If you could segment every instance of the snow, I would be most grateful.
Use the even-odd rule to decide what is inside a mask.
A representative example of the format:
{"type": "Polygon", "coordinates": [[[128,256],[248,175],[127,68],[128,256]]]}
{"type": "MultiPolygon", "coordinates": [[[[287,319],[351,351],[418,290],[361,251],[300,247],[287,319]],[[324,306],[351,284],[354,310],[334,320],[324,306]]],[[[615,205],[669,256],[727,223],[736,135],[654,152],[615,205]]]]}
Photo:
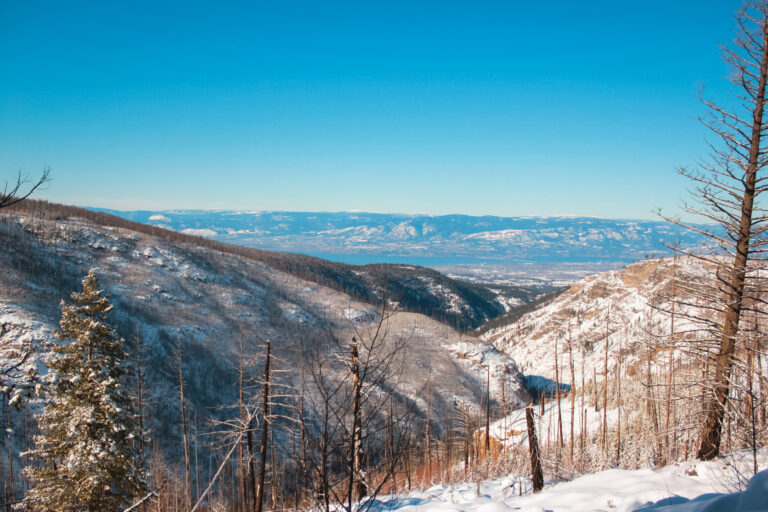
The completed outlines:
{"type": "MultiPolygon", "coordinates": [[[[549,482],[542,492],[532,495],[528,477],[509,475],[489,481],[436,486],[404,496],[381,496],[371,507],[371,511],[414,512],[459,511],[464,512],[505,512],[510,511],[533,512],[643,512],[747,512],[768,511],[768,470],[764,469],[745,484],[751,475],[751,452],[743,451],[711,462],[691,461],[656,469],[625,470],[613,469],[583,476],[567,482],[549,482]]],[[[760,468],[765,468],[768,463],[768,449],[763,449],[759,454],[760,468]]]]}
{"type": "Polygon", "coordinates": [[[213,230],[209,229],[202,229],[188,228],[186,229],[182,229],[181,232],[189,235],[205,237],[210,236],[216,236],[217,232],[213,230]]]}
{"type": "MultiPolygon", "coordinates": [[[[564,437],[569,436],[572,410],[572,404],[569,397],[565,396],[561,398],[559,410],[555,399],[547,400],[543,407],[544,412],[540,415],[540,405],[536,407],[536,427],[540,442],[556,439],[557,422],[559,414],[562,420],[564,437]]],[[[506,447],[512,447],[527,443],[527,433],[525,408],[520,408],[510,412],[507,416],[490,424],[490,435],[506,447]]],[[[577,409],[574,419],[574,435],[578,438],[584,425],[588,434],[598,432],[602,427],[603,416],[604,412],[602,408],[598,410],[588,406],[586,412],[586,419],[578,396],[575,405],[577,409]]],[[[609,406],[605,413],[607,426],[611,428],[616,424],[618,416],[617,409],[609,406]]],[[[623,413],[622,417],[633,412],[623,413]]]]}
{"type": "MultiPolygon", "coordinates": [[[[669,258],[634,263],[622,269],[593,275],[581,280],[549,304],[525,315],[515,322],[490,330],[482,335],[483,340],[508,353],[516,361],[522,373],[555,379],[554,349],[557,345],[560,381],[570,383],[568,339],[572,341],[572,356],[579,375],[582,367],[588,376],[596,371],[599,377],[604,374],[605,343],[606,333],[608,338],[609,373],[614,374],[621,352],[623,372],[630,366],[637,366],[646,354],[651,332],[658,336],[668,332],[670,321],[659,309],[669,309],[668,302],[661,302],[656,309],[650,304],[663,295],[671,280],[673,260],[669,258]]],[[[699,261],[680,257],[677,262],[678,282],[712,279],[699,261]]],[[[677,333],[695,330],[696,326],[688,319],[702,313],[687,305],[679,312],[675,327],[677,333]]],[[[652,364],[656,368],[662,361],[656,360],[652,364]]],[[[682,355],[678,350],[677,359],[682,355]]]]}
{"type": "Polygon", "coordinates": [[[489,288],[496,295],[496,299],[504,308],[505,312],[508,312],[513,309],[522,305],[523,305],[523,301],[516,297],[508,297],[504,295],[502,290],[499,289],[489,288]]]}
{"type": "Polygon", "coordinates": [[[425,276],[418,276],[418,279],[424,283],[430,294],[436,297],[443,297],[447,302],[445,311],[458,314],[469,310],[469,306],[465,304],[461,297],[453,292],[447,287],[442,284],[438,283],[433,279],[425,276]]]}
{"type": "Polygon", "coordinates": [[[352,324],[357,324],[372,321],[378,316],[376,310],[370,309],[365,310],[348,307],[343,310],[342,316],[352,324]]]}
{"type": "Polygon", "coordinates": [[[154,221],[171,222],[170,218],[164,215],[158,214],[154,214],[149,217],[149,221],[154,221]]]}
{"type": "Polygon", "coordinates": [[[455,357],[456,364],[463,368],[466,373],[475,375],[482,384],[490,376],[490,389],[491,395],[500,398],[502,394],[502,380],[506,388],[504,392],[508,402],[514,404],[522,404],[529,400],[528,394],[522,387],[522,376],[518,370],[515,361],[506,354],[497,350],[490,345],[472,340],[441,344],[455,357]]]}

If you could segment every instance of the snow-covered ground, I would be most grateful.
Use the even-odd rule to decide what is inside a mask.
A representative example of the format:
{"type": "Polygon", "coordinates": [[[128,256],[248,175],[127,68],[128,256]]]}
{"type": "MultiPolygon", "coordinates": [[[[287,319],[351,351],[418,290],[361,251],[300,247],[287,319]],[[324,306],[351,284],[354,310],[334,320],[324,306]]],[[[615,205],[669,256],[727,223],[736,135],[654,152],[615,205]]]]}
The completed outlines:
{"type": "MultiPolygon", "coordinates": [[[[540,405],[535,406],[536,428],[540,443],[553,442],[558,438],[558,414],[562,420],[564,440],[567,444],[570,433],[570,426],[572,410],[572,402],[568,396],[561,399],[559,408],[555,399],[548,400],[544,405],[542,414],[540,405]]],[[[527,430],[525,408],[519,408],[512,411],[506,416],[490,424],[490,436],[506,447],[513,447],[519,445],[527,445],[527,430]]],[[[587,434],[597,432],[601,429],[603,421],[603,409],[597,410],[590,406],[582,407],[581,398],[577,396],[576,405],[576,413],[574,419],[574,435],[578,438],[585,426],[587,434]],[[587,414],[584,418],[585,409],[587,414]]],[[[606,412],[606,422],[608,428],[615,428],[618,416],[617,409],[609,406],[606,412]]],[[[625,418],[627,413],[622,414],[625,418]]]]}
{"type": "MultiPolygon", "coordinates": [[[[677,299],[687,299],[687,303],[695,303],[695,297],[690,297],[681,284],[713,282],[714,270],[706,267],[699,261],[689,257],[681,257],[675,261],[671,258],[639,261],[622,269],[590,276],[576,283],[550,303],[527,314],[511,324],[500,326],[486,332],[480,337],[513,357],[523,375],[555,378],[555,347],[557,351],[560,382],[572,384],[568,367],[573,356],[577,385],[582,373],[586,373],[587,379],[596,372],[598,377],[604,376],[605,340],[607,335],[609,374],[614,375],[620,360],[623,375],[629,367],[637,368],[644,364],[649,351],[657,351],[656,343],[669,333],[671,321],[663,311],[670,309],[669,299],[672,276],[676,274],[677,299]],[[569,339],[572,344],[569,352],[569,339]]],[[[690,306],[678,306],[674,329],[678,339],[694,335],[701,326],[692,322],[687,318],[704,315],[701,311],[690,306]]],[[[665,369],[667,358],[657,357],[652,363],[653,367],[665,369]]]]}
{"type": "Polygon", "coordinates": [[[583,476],[568,482],[550,483],[539,494],[531,494],[529,478],[509,476],[480,483],[467,483],[456,485],[436,485],[426,490],[396,497],[390,496],[380,498],[369,508],[373,512],[430,512],[445,511],[478,512],[591,512],[595,511],[616,512],[727,512],[768,511],[768,449],[763,449],[758,455],[760,473],[749,483],[752,472],[752,454],[746,450],[711,462],[692,461],[668,466],[658,470],[651,469],[627,470],[612,469],[583,476]]]}

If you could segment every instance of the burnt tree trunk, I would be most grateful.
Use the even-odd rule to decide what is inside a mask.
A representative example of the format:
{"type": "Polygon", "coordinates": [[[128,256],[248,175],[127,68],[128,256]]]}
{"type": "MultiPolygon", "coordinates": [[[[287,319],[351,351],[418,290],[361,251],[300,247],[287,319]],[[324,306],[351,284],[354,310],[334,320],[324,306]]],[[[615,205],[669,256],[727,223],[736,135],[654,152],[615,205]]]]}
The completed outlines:
{"type": "Polygon", "coordinates": [[[533,492],[536,493],[542,490],[543,486],[543,475],[538,443],[535,428],[532,403],[526,409],[526,417],[529,445],[529,450],[531,461],[531,465],[533,492]]]}
{"type": "Polygon", "coordinates": [[[264,373],[262,413],[262,424],[260,454],[260,465],[258,478],[258,482],[256,488],[256,512],[262,512],[263,508],[265,475],[266,471],[267,455],[267,447],[269,431],[269,395],[270,373],[270,352],[271,348],[269,340],[267,341],[265,350],[266,354],[264,373]]]}
{"type": "Polygon", "coordinates": [[[353,379],[353,418],[350,459],[348,499],[348,510],[352,510],[353,501],[367,496],[367,488],[362,473],[362,461],[363,457],[362,450],[361,413],[362,383],[360,377],[360,371],[358,345],[357,339],[353,338],[350,345],[351,359],[351,368],[353,379]]]}
{"type": "Polygon", "coordinates": [[[761,140],[765,102],[766,79],[768,75],[768,28],[765,12],[761,12],[762,41],[758,84],[755,92],[752,124],[747,167],[742,181],[744,188],[741,204],[741,215],[738,229],[735,259],[729,269],[728,282],[728,298],[719,350],[714,361],[714,369],[713,392],[705,404],[705,420],[701,435],[701,440],[697,455],[700,460],[711,460],[719,455],[723,422],[730,385],[730,380],[735,349],[735,340],[738,330],[745,287],[746,273],[752,234],[752,218],[754,206],[757,172],[761,165],[761,140]]]}

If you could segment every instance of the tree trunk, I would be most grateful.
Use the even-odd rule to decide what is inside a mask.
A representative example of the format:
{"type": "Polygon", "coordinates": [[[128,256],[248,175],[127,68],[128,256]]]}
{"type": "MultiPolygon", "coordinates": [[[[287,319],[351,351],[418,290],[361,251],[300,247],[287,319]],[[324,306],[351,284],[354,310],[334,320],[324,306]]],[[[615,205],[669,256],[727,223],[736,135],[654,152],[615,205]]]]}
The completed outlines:
{"type": "Polygon", "coordinates": [[[426,482],[429,486],[432,481],[431,446],[430,421],[431,405],[431,371],[427,383],[427,404],[425,432],[425,437],[426,449],[425,454],[426,476],[426,482]]]}
{"type": "Polygon", "coordinates": [[[178,348],[177,368],[178,374],[180,410],[181,416],[182,436],[185,471],[184,478],[184,492],[183,501],[185,509],[189,509],[193,502],[191,494],[191,468],[185,406],[183,373],[182,356],[183,358],[181,341],[179,341],[178,348]]]}
{"type": "Polygon", "coordinates": [[[256,475],[256,463],[253,439],[252,418],[248,418],[247,421],[248,421],[246,435],[249,461],[247,475],[248,486],[251,502],[250,510],[255,511],[257,508],[256,483],[255,479],[256,475]]]}
{"type": "Polygon", "coordinates": [[[361,422],[361,412],[360,408],[362,383],[360,379],[358,344],[357,338],[353,338],[350,346],[351,356],[351,368],[353,379],[353,416],[352,441],[350,457],[350,461],[348,499],[348,510],[352,511],[352,505],[354,500],[359,500],[367,495],[367,488],[361,474],[362,469],[361,422]]]}
{"type": "Polygon", "coordinates": [[[487,372],[486,401],[485,420],[485,456],[486,460],[490,460],[490,390],[490,365],[488,365],[487,372]]]}
{"type": "Polygon", "coordinates": [[[762,29],[762,53],[759,71],[759,82],[754,103],[751,137],[747,169],[743,180],[744,190],[741,205],[741,213],[735,259],[729,270],[729,294],[719,351],[715,359],[714,389],[705,406],[706,417],[701,434],[701,440],[697,456],[700,460],[711,460],[719,455],[723,420],[730,387],[730,379],[735,349],[735,338],[738,332],[751,239],[751,232],[757,174],[761,158],[761,138],[763,127],[763,112],[765,104],[766,79],[768,75],[768,23],[763,12],[762,29]]]}
{"type": "MultiPolygon", "coordinates": [[[[244,456],[243,443],[238,443],[238,485],[240,492],[240,499],[238,509],[244,512],[246,512],[248,500],[246,486],[247,486],[246,477],[248,473],[244,456]]],[[[244,371],[243,348],[243,342],[241,337],[239,343],[238,376],[238,395],[240,419],[240,428],[247,430],[249,426],[245,425],[246,417],[244,399],[244,371]]]]}
{"type": "Polygon", "coordinates": [[[603,414],[602,437],[601,445],[603,452],[605,452],[607,437],[607,409],[608,387],[608,354],[609,352],[608,329],[606,322],[605,339],[604,370],[603,402],[603,414]]]}
{"type": "Polygon", "coordinates": [[[574,455],[574,432],[575,410],[575,386],[576,382],[575,377],[575,368],[573,354],[571,332],[569,323],[568,334],[568,340],[569,362],[571,382],[571,387],[570,391],[571,403],[570,432],[569,457],[571,463],[573,463],[574,455]]]}
{"type": "Polygon", "coordinates": [[[529,445],[529,450],[531,461],[531,467],[533,491],[535,494],[543,489],[543,475],[538,443],[536,435],[533,413],[533,409],[532,404],[530,404],[526,409],[526,417],[529,445]]]}
{"type": "Polygon", "coordinates": [[[262,414],[262,426],[260,452],[260,465],[258,478],[258,482],[256,488],[256,512],[262,512],[263,506],[267,457],[267,447],[269,431],[269,395],[270,373],[270,350],[271,348],[269,340],[267,340],[265,350],[266,356],[265,361],[263,391],[262,414]]]}
{"type": "Polygon", "coordinates": [[[558,345],[558,339],[555,335],[554,342],[555,375],[557,409],[558,413],[557,418],[558,435],[557,439],[558,447],[558,460],[559,460],[561,451],[563,446],[562,414],[561,407],[560,377],[559,372],[558,345]]]}
{"type": "Polygon", "coordinates": [[[621,375],[622,353],[622,348],[621,337],[619,337],[619,344],[617,365],[616,374],[617,398],[617,427],[616,450],[616,462],[617,466],[620,466],[621,447],[621,408],[622,404],[621,389],[621,375]]]}
{"type": "Polygon", "coordinates": [[[676,285],[677,279],[676,275],[677,263],[677,253],[673,257],[672,290],[672,299],[670,319],[670,335],[668,357],[668,372],[665,409],[664,446],[664,452],[661,458],[660,465],[665,465],[671,458],[671,446],[669,433],[670,429],[670,423],[672,412],[672,390],[674,386],[674,367],[675,335],[675,309],[677,290],[676,285]]]}

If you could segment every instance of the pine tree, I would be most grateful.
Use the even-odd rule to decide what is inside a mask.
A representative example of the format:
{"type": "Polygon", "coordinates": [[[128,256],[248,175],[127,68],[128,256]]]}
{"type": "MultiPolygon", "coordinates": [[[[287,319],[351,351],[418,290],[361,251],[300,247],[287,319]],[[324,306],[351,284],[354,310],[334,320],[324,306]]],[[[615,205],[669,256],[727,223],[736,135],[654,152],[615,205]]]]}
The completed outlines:
{"type": "Polygon", "coordinates": [[[121,364],[126,356],[122,348],[123,342],[107,322],[107,315],[113,308],[91,271],[83,281],[83,293],[72,293],[73,305],[66,305],[62,300],[62,314],[58,336],[62,343],[57,346],[56,355],[49,364],[50,372],[45,410],[37,417],[40,434],[34,437],[35,448],[25,453],[29,460],[25,473],[34,487],[28,492],[29,510],[42,512],[63,511],[121,511],[146,489],[140,455],[132,442],[137,434],[134,410],[125,385],[126,372],[121,364]]]}

